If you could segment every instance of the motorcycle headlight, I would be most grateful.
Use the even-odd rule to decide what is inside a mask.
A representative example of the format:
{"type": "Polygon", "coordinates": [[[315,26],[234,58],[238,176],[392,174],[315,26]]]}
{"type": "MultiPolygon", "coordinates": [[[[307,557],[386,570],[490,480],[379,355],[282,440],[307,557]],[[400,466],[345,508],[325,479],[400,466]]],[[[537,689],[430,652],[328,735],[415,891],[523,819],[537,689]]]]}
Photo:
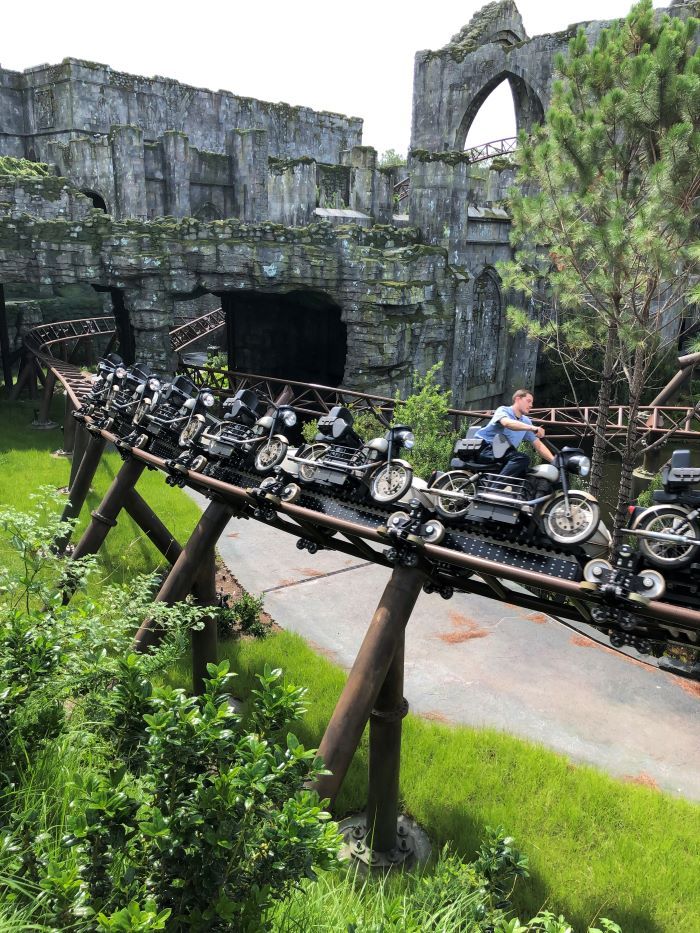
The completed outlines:
{"type": "Polygon", "coordinates": [[[159,389],[161,385],[160,380],[154,377],[151,377],[148,382],[148,387],[151,391],[155,391],[159,389]]]}
{"type": "Polygon", "coordinates": [[[569,462],[569,467],[572,472],[576,472],[582,477],[587,477],[590,472],[591,463],[589,458],[585,456],[578,456],[573,458],[569,462]]]}
{"type": "Polygon", "coordinates": [[[120,366],[115,369],[115,375],[117,379],[122,380],[126,376],[127,372],[126,368],[120,366]]]}
{"type": "Polygon", "coordinates": [[[201,396],[201,402],[205,407],[210,408],[215,404],[215,398],[212,394],[208,392],[204,392],[201,396]]]}
{"type": "Polygon", "coordinates": [[[403,431],[398,435],[402,445],[407,449],[413,449],[415,442],[415,437],[413,432],[409,431],[403,431]]]}
{"type": "Polygon", "coordinates": [[[282,413],[282,419],[285,425],[290,428],[295,426],[297,422],[297,417],[295,412],[289,410],[282,413]]]}

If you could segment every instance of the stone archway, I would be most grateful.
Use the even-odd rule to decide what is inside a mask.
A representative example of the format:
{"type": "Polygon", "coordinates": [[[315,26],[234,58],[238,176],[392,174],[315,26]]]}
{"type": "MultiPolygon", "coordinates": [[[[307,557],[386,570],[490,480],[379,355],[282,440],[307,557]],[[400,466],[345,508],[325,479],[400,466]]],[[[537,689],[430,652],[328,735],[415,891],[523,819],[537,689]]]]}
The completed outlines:
{"type": "Polygon", "coordinates": [[[505,81],[509,83],[513,99],[517,131],[524,130],[528,131],[535,125],[544,121],[544,107],[539,97],[532,87],[520,76],[513,72],[501,71],[490,79],[471,99],[467,107],[457,130],[454,146],[456,150],[461,151],[465,148],[465,144],[470,128],[483,104],[495,89],[505,81]]]}
{"type": "Polygon", "coordinates": [[[278,378],[336,386],[342,384],[347,352],[347,329],[341,317],[341,307],[327,294],[309,290],[296,290],[284,293],[273,293],[251,290],[218,293],[226,314],[229,367],[238,371],[256,373],[278,378]]]}
{"type": "Polygon", "coordinates": [[[99,192],[88,189],[81,189],[81,193],[90,199],[94,208],[102,211],[106,213],[109,213],[105,199],[99,192]]]}

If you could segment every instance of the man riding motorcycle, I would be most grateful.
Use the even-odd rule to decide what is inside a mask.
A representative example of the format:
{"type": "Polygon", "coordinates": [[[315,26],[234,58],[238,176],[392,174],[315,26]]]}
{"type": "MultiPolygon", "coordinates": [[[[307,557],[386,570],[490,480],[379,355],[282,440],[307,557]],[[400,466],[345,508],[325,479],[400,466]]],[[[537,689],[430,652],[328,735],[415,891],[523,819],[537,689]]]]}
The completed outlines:
{"type": "Polygon", "coordinates": [[[545,434],[544,428],[540,427],[535,428],[528,416],[534,401],[532,393],[525,389],[518,389],[513,393],[511,406],[499,406],[486,426],[476,431],[475,436],[483,440],[484,444],[478,454],[478,460],[484,464],[494,462],[494,472],[498,468],[500,475],[524,478],[530,465],[529,456],[516,450],[523,441],[531,443],[536,452],[546,461],[551,463],[556,455],[540,440],[545,434]],[[492,444],[496,434],[504,434],[512,446],[499,458],[495,456],[492,444]]]}

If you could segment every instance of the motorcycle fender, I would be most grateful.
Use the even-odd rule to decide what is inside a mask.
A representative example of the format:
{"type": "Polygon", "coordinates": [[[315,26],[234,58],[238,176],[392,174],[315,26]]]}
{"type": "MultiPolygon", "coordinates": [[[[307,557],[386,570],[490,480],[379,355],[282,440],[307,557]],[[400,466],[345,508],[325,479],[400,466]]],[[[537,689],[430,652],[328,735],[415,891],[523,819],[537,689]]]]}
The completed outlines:
{"type": "Polygon", "coordinates": [[[280,434],[275,434],[272,439],[278,440],[284,443],[285,444],[289,445],[289,441],[288,440],[284,435],[280,434]]]}
{"type": "MultiPolygon", "coordinates": [[[[413,469],[411,464],[405,460],[398,458],[392,458],[391,463],[395,463],[403,466],[407,469],[412,471],[413,469]]],[[[385,465],[390,461],[386,461],[378,465],[378,469],[385,465]]],[[[376,472],[375,470],[371,472],[376,472]]]]}

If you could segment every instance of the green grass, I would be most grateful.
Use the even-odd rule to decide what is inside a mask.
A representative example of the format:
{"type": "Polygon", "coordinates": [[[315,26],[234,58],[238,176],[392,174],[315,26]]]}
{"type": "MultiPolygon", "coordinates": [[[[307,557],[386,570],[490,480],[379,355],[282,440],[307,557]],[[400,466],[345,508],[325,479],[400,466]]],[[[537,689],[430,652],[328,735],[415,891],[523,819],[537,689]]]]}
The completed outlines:
{"type": "MultiPolygon", "coordinates": [[[[438,849],[445,840],[453,840],[456,850],[472,858],[487,826],[503,825],[530,859],[531,878],[520,886],[515,905],[522,920],[546,906],[565,914],[579,931],[600,914],[616,919],[627,933],[696,933],[700,928],[700,886],[697,882],[700,859],[700,807],[649,789],[619,782],[593,769],[576,765],[541,747],[493,731],[444,726],[409,716],[404,723],[401,784],[403,806],[431,835],[438,849]]],[[[301,638],[285,632],[262,641],[227,642],[220,649],[239,673],[242,697],[265,664],[283,668],[289,681],[309,687],[308,712],[296,732],[308,746],[317,746],[346,678],[343,672],[311,651],[301,638]]],[[[69,462],[50,458],[47,453],[60,445],[60,433],[27,431],[33,405],[0,405],[0,503],[25,509],[31,493],[43,484],[62,486],[68,481],[69,462]]],[[[161,558],[125,515],[108,537],[103,560],[106,574],[115,581],[156,567],[161,558]]],[[[194,525],[199,511],[182,492],[166,486],[160,474],[148,473],[138,483],[139,490],[182,542],[194,525]]],[[[361,809],[365,803],[367,755],[365,736],[337,802],[337,816],[361,809]]],[[[108,454],[99,469],[89,507],[94,507],[121,463],[116,454],[108,454]]],[[[328,917],[335,916],[328,900],[348,898],[341,876],[318,889],[319,910],[328,917]]],[[[191,675],[186,658],[170,673],[173,681],[189,687],[191,675]]],[[[49,773],[37,779],[37,790],[51,794],[49,773]]],[[[337,917],[349,915],[340,906],[337,917]]]]}
{"type": "MultiPolygon", "coordinates": [[[[30,506],[30,496],[42,486],[65,487],[68,482],[71,466],[70,459],[51,457],[51,452],[62,446],[63,435],[60,429],[44,431],[29,428],[37,402],[11,403],[0,401],[0,503],[23,510],[30,506]]],[[[165,565],[164,559],[126,512],[121,512],[116,528],[111,530],[100,552],[101,579],[118,583],[127,581],[136,574],[149,572],[165,565]]],[[[138,481],[137,490],[165,523],[179,542],[184,543],[199,518],[199,509],[181,490],[168,487],[159,472],[146,471],[138,481]]],[[[113,451],[106,453],[102,459],[73,537],[75,543],[89,521],[89,512],[97,507],[122,463],[118,454],[113,451]]],[[[56,399],[52,415],[55,420],[62,423],[61,399],[56,399]]]]}

